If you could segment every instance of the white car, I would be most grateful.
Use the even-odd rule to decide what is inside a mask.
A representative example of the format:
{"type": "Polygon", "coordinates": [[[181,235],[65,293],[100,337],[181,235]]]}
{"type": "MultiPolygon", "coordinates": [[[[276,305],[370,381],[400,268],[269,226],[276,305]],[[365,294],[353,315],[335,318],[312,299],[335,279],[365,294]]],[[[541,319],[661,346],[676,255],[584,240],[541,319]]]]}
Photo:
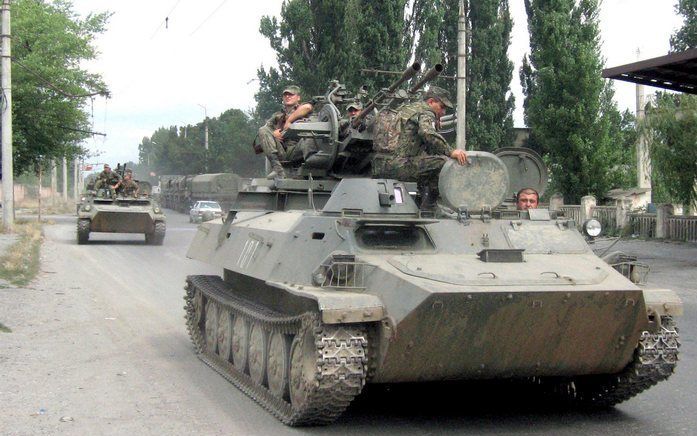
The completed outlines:
{"type": "Polygon", "coordinates": [[[190,222],[202,222],[211,220],[216,218],[220,218],[223,216],[223,212],[219,203],[212,201],[197,201],[191,209],[190,212],[190,222]]]}

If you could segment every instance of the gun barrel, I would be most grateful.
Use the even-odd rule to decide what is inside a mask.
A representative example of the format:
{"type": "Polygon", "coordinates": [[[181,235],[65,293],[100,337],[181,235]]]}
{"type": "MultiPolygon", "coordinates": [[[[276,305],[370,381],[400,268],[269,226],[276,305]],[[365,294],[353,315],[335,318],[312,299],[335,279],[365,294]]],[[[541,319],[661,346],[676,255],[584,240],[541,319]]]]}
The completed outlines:
{"type": "Polygon", "coordinates": [[[407,68],[402,74],[402,75],[396,82],[392,83],[386,91],[379,94],[355,117],[352,123],[353,127],[355,128],[359,126],[362,119],[373,110],[380,101],[388,94],[390,94],[397,90],[398,87],[415,76],[421,70],[421,65],[419,62],[415,62],[407,68]]]}
{"type": "Polygon", "coordinates": [[[409,91],[411,93],[415,93],[428,82],[434,79],[439,76],[442,72],[444,68],[442,64],[435,64],[431,69],[427,71],[424,75],[409,91]]]}

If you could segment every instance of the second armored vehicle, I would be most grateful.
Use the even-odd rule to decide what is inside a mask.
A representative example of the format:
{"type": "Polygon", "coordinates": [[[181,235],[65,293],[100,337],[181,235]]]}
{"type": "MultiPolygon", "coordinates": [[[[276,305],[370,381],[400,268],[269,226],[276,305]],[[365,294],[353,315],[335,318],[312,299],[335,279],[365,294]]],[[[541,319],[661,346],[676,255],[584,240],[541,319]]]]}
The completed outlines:
{"type": "Polygon", "coordinates": [[[109,233],[137,233],[144,234],[146,243],[153,245],[163,245],[166,229],[166,218],[158,203],[150,195],[150,185],[146,182],[140,182],[140,194],[136,197],[118,194],[114,195],[107,189],[103,189],[98,192],[92,191],[87,194],[79,206],[77,224],[77,244],[84,244],[89,241],[90,233],[98,232],[109,233]]]}

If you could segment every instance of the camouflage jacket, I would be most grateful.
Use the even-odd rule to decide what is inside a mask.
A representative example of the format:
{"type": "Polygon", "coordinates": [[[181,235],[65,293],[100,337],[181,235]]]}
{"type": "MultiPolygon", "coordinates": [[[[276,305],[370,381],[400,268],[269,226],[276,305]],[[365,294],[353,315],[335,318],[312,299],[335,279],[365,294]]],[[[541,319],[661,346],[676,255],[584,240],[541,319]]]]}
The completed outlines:
{"type": "Polygon", "coordinates": [[[134,196],[138,191],[139,187],[137,183],[135,181],[131,180],[123,180],[120,186],[120,189],[124,196],[134,196]]]}
{"type": "Polygon", "coordinates": [[[283,129],[286,120],[288,116],[294,112],[297,108],[306,103],[300,103],[290,108],[284,107],[282,111],[279,111],[273,114],[266,122],[265,126],[271,129],[272,131],[278,129],[283,129]]]}
{"type": "Polygon", "coordinates": [[[117,172],[113,171],[108,172],[103,171],[97,176],[97,180],[101,180],[103,181],[110,186],[115,184],[119,182],[121,178],[117,172]]]}
{"type": "Polygon", "coordinates": [[[436,127],[437,118],[435,114],[426,102],[421,101],[403,106],[397,114],[400,130],[399,140],[395,150],[395,157],[414,157],[424,153],[431,155],[444,155],[448,156],[452,153],[453,149],[441,135],[437,132],[436,127]]]}

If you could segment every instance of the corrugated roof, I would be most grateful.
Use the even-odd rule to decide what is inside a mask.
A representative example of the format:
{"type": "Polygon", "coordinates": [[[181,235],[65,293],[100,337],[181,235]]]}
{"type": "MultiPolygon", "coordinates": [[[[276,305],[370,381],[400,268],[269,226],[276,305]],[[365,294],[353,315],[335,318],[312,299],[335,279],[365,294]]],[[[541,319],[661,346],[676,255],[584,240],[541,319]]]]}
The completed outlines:
{"type": "Polygon", "coordinates": [[[683,52],[671,54],[603,70],[602,77],[642,84],[692,94],[697,94],[697,47],[683,52]]]}

